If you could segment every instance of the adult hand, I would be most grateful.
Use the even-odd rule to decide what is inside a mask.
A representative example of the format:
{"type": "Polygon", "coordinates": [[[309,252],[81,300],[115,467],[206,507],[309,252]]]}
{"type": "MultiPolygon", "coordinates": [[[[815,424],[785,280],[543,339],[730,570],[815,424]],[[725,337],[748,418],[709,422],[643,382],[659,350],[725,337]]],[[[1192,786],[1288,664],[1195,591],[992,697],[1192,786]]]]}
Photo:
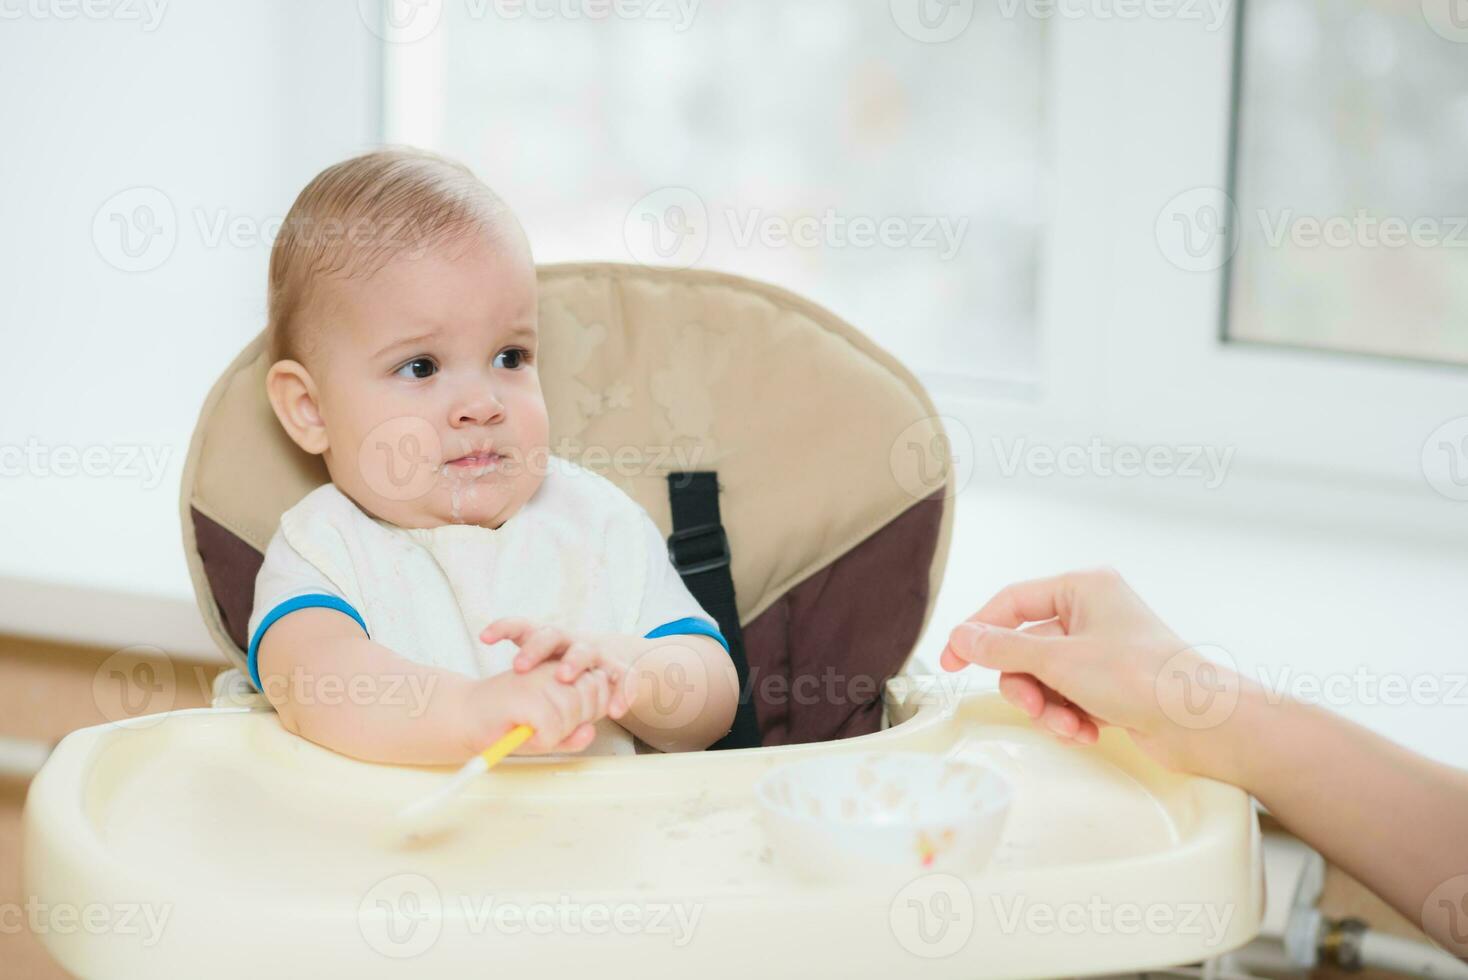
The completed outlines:
{"type": "Polygon", "coordinates": [[[1270,698],[1260,685],[1214,663],[1181,641],[1112,570],[1068,574],[1011,585],[953,631],[940,662],[953,671],[972,663],[1001,671],[1001,693],[1062,740],[1094,743],[1101,725],[1123,726],[1142,749],[1167,767],[1229,782],[1255,795],[1287,828],[1390,903],[1456,956],[1468,958],[1468,934],[1459,919],[1468,915],[1468,772],[1426,759],[1328,711],[1281,695],[1270,698]]]}
{"type": "Polygon", "coordinates": [[[1219,730],[1226,726],[1243,684],[1238,675],[1208,659],[1180,639],[1146,605],[1115,571],[1104,568],[1018,583],[1004,589],[953,631],[939,662],[949,671],[976,664],[1001,671],[999,688],[1003,696],[1061,739],[1087,744],[1097,741],[1100,725],[1125,727],[1143,750],[1168,767],[1223,779],[1236,778],[1230,751],[1219,730]]]}

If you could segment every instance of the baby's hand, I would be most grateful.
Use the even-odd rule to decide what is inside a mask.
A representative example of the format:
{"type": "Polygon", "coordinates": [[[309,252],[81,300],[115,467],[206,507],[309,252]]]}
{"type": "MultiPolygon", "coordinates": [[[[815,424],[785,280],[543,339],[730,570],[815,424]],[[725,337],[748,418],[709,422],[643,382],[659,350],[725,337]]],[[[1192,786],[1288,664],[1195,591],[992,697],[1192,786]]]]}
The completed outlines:
{"type": "Polygon", "coordinates": [[[545,664],[526,672],[506,672],[477,682],[468,700],[467,739],[473,752],[481,751],[516,725],[528,724],[536,731],[523,747],[525,753],[580,752],[595,739],[595,722],[607,716],[612,687],[606,674],[596,668],[586,671],[569,684],[555,677],[556,665],[545,664]]]}
{"type": "Polygon", "coordinates": [[[491,644],[507,639],[520,647],[513,664],[516,674],[523,674],[550,660],[560,659],[555,669],[555,679],[566,684],[574,683],[588,671],[596,670],[605,675],[610,685],[611,694],[607,714],[614,719],[621,719],[629,709],[632,694],[626,683],[627,667],[605,654],[594,641],[559,628],[535,623],[525,618],[502,618],[491,623],[480,634],[481,643],[491,644]]]}

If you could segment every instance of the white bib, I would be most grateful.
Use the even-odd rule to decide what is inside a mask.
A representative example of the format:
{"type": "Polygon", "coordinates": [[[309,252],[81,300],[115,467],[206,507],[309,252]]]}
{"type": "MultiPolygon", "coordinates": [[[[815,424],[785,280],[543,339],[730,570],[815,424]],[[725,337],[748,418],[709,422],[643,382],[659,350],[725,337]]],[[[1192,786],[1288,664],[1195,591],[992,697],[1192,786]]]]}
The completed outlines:
{"type": "MultiPolygon", "coordinates": [[[[508,640],[486,647],[477,636],[492,620],[513,616],[570,629],[642,635],[664,622],[686,615],[706,618],[668,562],[661,534],[643,509],[607,479],[564,460],[554,459],[537,493],[498,529],[454,524],[431,528],[402,528],[368,515],[332,483],[315,489],[281,517],[281,531],[287,543],[321,573],[362,616],[372,639],[408,659],[475,677],[488,677],[510,669],[517,647],[508,640]]],[[[604,718],[590,753],[622,754],[634,751],[631,734],[604,718]]]]}

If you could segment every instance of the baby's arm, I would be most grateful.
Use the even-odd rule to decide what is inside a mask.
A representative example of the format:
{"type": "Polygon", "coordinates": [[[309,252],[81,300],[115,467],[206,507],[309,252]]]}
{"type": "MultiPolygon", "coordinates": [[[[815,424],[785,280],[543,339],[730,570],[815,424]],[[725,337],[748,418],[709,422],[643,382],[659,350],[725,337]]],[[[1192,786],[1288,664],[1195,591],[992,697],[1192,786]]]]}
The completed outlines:
{"type": "Polygon", "coordinates": [[[278,619],[259,640],[258,665],[264,690],[288,730],[338,752],[369,761],[409,764],[459,764],[519,723],[531,724],[537,731],[522,752],[575,752],[586,748],[595,736],[593,722],[609,713],[610,688],[605,673],[587,670],[567,684],[556,679],[556,664],[545,664],[530,673],[509,672],[482,680],[414,662],[367,638],[355,620],[332,608],[302,608],[278,619]]]}
{"type": "Polygon", "coordinates": [[[623,665],[630,675],[628,685],[636,692],[628,713],[617,721],[647,744],[663,752],[703,751],[731,731],[735,716],[739,690],[737,674],[729,654],[719,642],[706,635],[682,634],[651,639],[621,634],[597,634],[589,637],[610,659],[623,665]]]}
{"type": "Polygon", "coordinates": [[[491,623],[480,635],[481,642],[494,643],[507,638],[520,647],[513,666],[517,674],[557,665],[562,679],[593,666],[604,665],[620,680],[631,708],[617,721],[649,746],[664,752],[703,750],[730,732],[738,703],[738,677],[728,653],[718,641],[701,634],[676,634],[653,638],[611,633],[594,633],[565,630],[511,617],[491,623]]]}

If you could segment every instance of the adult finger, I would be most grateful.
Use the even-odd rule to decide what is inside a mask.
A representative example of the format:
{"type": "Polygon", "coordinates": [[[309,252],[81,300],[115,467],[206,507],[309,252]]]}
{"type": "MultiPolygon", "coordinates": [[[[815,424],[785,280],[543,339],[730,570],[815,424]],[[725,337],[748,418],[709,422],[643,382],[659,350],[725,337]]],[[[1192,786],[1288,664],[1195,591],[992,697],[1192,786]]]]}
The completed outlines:
{"type": "Polygon", "coordinates": [[[1056,697],[1051,692],[1037,722],[1053,733],[1068,738],[1074,738],[1081,729],[1081,719],[1079,714],[1071,705],[1056,697]]]}
{"type": "Polygon", "coordinates": [[[1031,674],[1051,688],[1058,688],[1057,675],[1063,669],[1064,661],[1071,651],[1073,641],[1066,637],[1045,636],[1025,631],[999,628],[975,623],[963,623],[950,634],[949,648],[958,659],[1003,672],[1031,674]]]}
{"type": "Polygon", "coordinates": [[[1013,583],[1000,591],[975,613],[967,621],[1014,629],[1027,622],[1037,622],[1057,618],[1066,604],[1062,597],[1068,590],[1068,574],[1013,583]]]}
{"type": "Polygon", "coordinates": [[[1044,708],[1046,701],[1043,688],[1039,681],[1031,675],[1022,673],[1001,673],[998,688],[1002,696],[1009,702],[1022,710],[1032,719],[1039,718],[1044,708]]]}
{"type": "MultiPolygon", "coordinates": [[[[1057,618],[1043,621],[1030,623],[1022,627],[1022,632],[1033,637],[1056,637],[1066,635],[1066,631],[1057,618]]],[[[946,669],[952,671],[961,669],[971,662],[952,648],[952,637],[957,633],[958,627],[950,635],[950,643],[940,656],[940,664],[946,669]]],[[[981,628],[983,624],[976,624],[971,618],[959,626],[972,625],[981,628]]]]}

